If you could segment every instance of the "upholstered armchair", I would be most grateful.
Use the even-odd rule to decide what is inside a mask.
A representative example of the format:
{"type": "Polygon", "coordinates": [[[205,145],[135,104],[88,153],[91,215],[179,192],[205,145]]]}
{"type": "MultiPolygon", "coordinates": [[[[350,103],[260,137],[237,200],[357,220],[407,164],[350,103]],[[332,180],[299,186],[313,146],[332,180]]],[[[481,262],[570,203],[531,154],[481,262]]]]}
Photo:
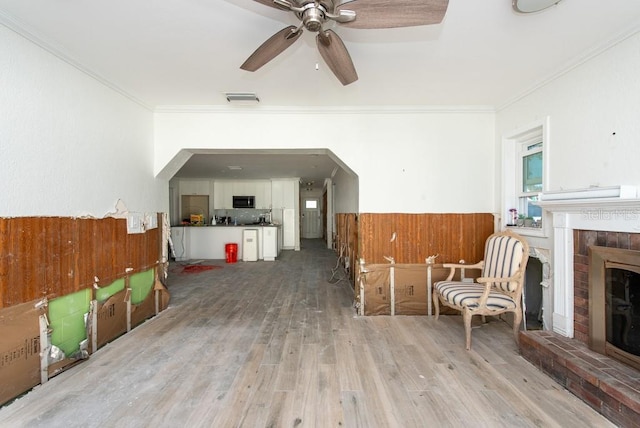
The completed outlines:
{"type": "Polygon", "coordinates": [[[466,338],[466,350],[471,348],[471,323],[473,315],[494,316],[509,312],[514,313],[513,332],[517,344],[520,324],[523,316],[521,301],[524,284],[525,270],[529,255],[529,247],[527,242],[517,234],[508,230],[504,232],[495,233],[488,238],[485,244],[484,260],[474,265],[444,264],[444,268],[449,268],[450,272],[446,280],[438,282],[433,286],[433,298],[435,309],[435,319],[439,318],[439,303],[462,312],[466,338]],[[454,280],[456,269],[481,269],[481,276],[474,281],[470,280],[454,280]]]}

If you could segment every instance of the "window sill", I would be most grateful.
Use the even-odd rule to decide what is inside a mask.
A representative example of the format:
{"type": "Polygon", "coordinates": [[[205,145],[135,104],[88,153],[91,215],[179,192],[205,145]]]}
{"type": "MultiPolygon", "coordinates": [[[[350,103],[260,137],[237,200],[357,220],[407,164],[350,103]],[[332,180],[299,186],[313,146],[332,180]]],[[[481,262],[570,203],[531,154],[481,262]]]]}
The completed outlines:
{"type": "Polygon", "coordinates": [[[506,228],[515,232],[520,235],[525,236],[543,237],[547,237],[544,228],[535,227],[513,226],[506,226],[506,228]]]}

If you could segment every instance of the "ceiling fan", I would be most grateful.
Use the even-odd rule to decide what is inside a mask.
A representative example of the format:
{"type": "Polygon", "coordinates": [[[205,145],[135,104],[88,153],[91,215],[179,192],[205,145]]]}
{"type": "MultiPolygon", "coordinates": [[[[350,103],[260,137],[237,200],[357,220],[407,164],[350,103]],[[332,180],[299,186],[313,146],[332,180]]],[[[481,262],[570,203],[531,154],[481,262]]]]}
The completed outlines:
{"type": "Polygon", "coordinates": [[[289,26],[279,31],[267,40],[241,65],[241,69],[254,72],[288,48],[302,35],[303,29],[317,33],[316,41],[319,52],[330,69],[343,85],[347,85],[357,80],[358,76],[351,58],[342,40],[333,30],[324,28],[328,21],[347,27],[358,29],[372,29],[406,27],[436,24],[441,22],[446,12],[449,0],[354,0],[341,2],[341,0],[253,0],[259,3],[285,11],[293,12],[301,22],[300,26],[289,26]]]}

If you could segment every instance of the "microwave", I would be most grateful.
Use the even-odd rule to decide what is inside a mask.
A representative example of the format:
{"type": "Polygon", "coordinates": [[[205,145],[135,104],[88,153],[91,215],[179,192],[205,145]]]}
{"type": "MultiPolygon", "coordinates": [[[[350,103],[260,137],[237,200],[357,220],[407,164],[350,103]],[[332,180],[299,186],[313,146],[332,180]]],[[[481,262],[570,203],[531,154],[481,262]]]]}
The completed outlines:
{"type": "Polygon", "coordinates": [[[255,208],[255,197],[253,196],[233,196],[233,208],[255,208]]]}

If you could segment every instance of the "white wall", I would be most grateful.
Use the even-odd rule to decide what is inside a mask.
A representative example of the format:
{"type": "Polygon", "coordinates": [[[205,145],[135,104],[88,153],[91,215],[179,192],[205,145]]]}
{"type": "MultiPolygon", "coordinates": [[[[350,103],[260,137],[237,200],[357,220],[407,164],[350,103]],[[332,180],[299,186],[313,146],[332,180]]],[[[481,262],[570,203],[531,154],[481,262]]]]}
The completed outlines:
{"type": "Polygon", "coordinates": [[[156,142],[155,172],[160,173],[183,148],[277,149],[298,148],[328,148],[357,174],[359,179],[359,212],[492,212],[495,205],[493,189],[495,149],[493,144],[495,120],[493,112],[485,111],[390,110],[386,112],[378,111],[280,111],[261,109],[239,109],[231,111],[219,110],[213,111],[160,111],[156,113],[155,128],[156,142]]]}
{"type": "Polygon", "coordinates": [[[168,186],[166,181],[154,178],[153,167],[153,116],[150,111],[104,85],[0,24],[0,216],[76,216],[89,215],[100,217],[114,210],[116,202],[121,199],[130,211],[149,212],[168,211],[168,186]]]}
{"type": "MultiPolygon", "coordinates": [[[[578,66],[511,105],[498,112],[496,120],[496,146],[500,147],[501,137],[534,121],[550,117],[550,139],[548,152],[550,169],[547,190],[572,189],[583,188],[595,185],[603,186],[623,184],[640,185],[640,144],[640,32],[632,36],[578,66]]],[[[496,172],[496,183],[500,183],[500,171],[496,172]]]]}
{"type": "Polygon", "coordinates": [[[359,182],[358,177],[348,173],[342,169],[339,169],[334,177],[332,181],[333,191],[334,213],[355,213],[360,212],[358,208],[359,194],[359,182]]]}

